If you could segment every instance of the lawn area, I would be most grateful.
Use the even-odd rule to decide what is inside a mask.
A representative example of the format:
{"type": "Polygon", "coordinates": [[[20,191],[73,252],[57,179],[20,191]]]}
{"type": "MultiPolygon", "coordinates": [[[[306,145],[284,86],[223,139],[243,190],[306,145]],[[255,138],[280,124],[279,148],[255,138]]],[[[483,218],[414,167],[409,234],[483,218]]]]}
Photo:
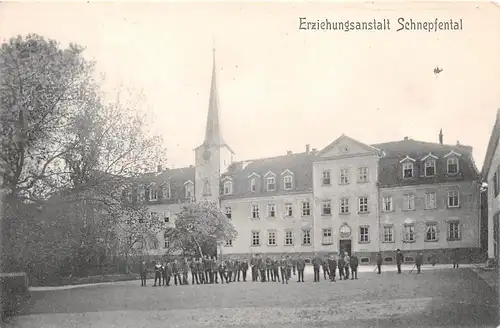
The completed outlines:
{"type": "Polygon", "coordinates": [[[294,279],[287,285],[269,282],[265,283],[242,282],[220,285],[207,285],[159,287],[152,287],[152,280],[148,281],[148,288],[140,287],[140,281],[126,282],[65,290],[33,292],[30,314],[15,318],[10,327],[135,327],[246,327],[333,327],[392,327],[498,327],[498,300],[493,290],[470,269],[427,271],[420,275],[404,273],[400,275],[390,271],[380,275],[372,273],[362,273],[358,280],[313,283],[311,275],[306,275],[306,283],[296,283],[294,279]]]}

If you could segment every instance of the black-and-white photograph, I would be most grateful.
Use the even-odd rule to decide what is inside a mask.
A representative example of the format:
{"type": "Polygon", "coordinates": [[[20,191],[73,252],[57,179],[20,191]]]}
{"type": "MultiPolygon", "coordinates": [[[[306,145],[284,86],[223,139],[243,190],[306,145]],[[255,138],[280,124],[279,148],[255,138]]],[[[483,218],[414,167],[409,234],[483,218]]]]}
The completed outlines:
{"type": "Polygon", "coordinates": [[[0,295],[2,328],[230,327],[234,328],[405,327],[500,327],[499,284],[500,212],[500,2],[355,2],[166,2],[129,1],[0,2],[0,295]]]}

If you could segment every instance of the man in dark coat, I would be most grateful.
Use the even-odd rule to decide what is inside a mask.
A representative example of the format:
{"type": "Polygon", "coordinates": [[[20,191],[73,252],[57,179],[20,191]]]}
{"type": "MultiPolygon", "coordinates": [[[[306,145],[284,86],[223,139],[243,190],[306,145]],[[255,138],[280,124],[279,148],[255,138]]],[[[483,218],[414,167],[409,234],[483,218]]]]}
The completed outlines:
{"type": "Polygon", "coordinates": [[[397,249],[396,259],[396,263],[398,272],[398,274],[401,274],[401,265],[403,262],[403,255],[400,250],[401,249],[397,249]]]}
{"type": "Polygon", "coordinates": [[[297,261],[296,254],[293,254],[291,258],[291,261],[293,273],[294,277],[296,275],[296,271],[297,261]]]}
{"type": "Polygon", "coordinates": [[[328,261],[328,265],[330,274],[330,281],[335,282],[336,280],[335,281],[337,266],[337,261],[334,255],[333,254],[329,257],[328,261]]]}
{"type": "Polygon", "coordinates": [[[141,261],[140,264],[140,269],[139,267],[141,282],[141,287],[146,286],[147,274],[147,266],[145,261],[141,261]]]}
{"type": "Polygon", "coordinates": [[[272,261],[270,257],[267,257],[265,261],[266,271],[266,275],[267,281],[271,281],[272,273],[273,275],[272,268],[272,261]]]}
{"type": "Polygon", "coordinates": [[[324,259],[322,259],[322,271],[323,269],[324,280],[327,280],[327,275],[328,277],[329,280],[331,275],[329,269],[328,261],[324,259]]]}
{"type": "Polygon", "coordinates": [[[205,282],[206,284],[210,283],[210,274],[211,266],[210,261],[211,261],[207,255],[204,256],[204,261],[205,277],[205,282]]]}
{"type": "Polygon", "coordinates": [[[348,252],[345,252],[344,255],[344,262],[345,278],[346,280],[349,279],[350,258],[348,252]]]}
{"type": "Polygon", "coordinates": [[[312,262],[314,271],[314,282],[319,282],[320,280],[320,269],[323,261],[322,260],[320,256],[316,253],[314,257],[312,262]]]}
{"type": "Polygon", "coordinates": [[[165,263],[165,267],[164,272],[165,272],[166,280],[164,285],[165,286],[163,287],[170,286],[170,282],[172,274],[172,265],[171,261],[169,261],[165,263]]]}
{"type": "Polygon", "coordinates": [[[417,274],[420,274],[421,272],[421,266],[423,263],[423,252],[419,252],[416,258],[415,263],[417,270],[417,274]]]}
{"type": "Polygon", "coordinates": [[[180,266],[177,259],[175,259],[172,265],[172,272],[174,276],[174,281],[175,285],[181,285],[182,283],[181,277],[180,274],[180,266]]]}
{"type": "Polygon", "coordinates": [[[185,285],[189,285],[188,280],[189,264],[187,258],[184,258],[184,259],[180,266],[180,270],[182,273],[182,284],[185,285]]]}
{"type": "Polygon", "coordinates": [[[280,265],[278,259],[275,257],[274,257],[271,262],[271,273],[272,281],[275,282],[281,282],[279,274],[279,269],[280,265]]]}
{"type": "Polygon", "coordinates": [[[203,260],[200,256],[196,262],[196,271],[198,276],[198,280],[200,284],[204,284],[205,282],[205,273],[204,275],[205,270],[203,260]]]}
{"type": "Polygon", "coordinates": [[[266,277],[267,265],[266,261],[262,258],[261,257],[259,263],[259,267],[261,278],[261,282],[266,282],[266,277]]]}
{"type": "Polygon", "coordinates": [[[240,281],[240,276],[241,264],[239,259],[236,259],[234,263],[234,272],[233,281],[240,281]]]}
{"type": "Polygon", "coordinates": [[[240,265],[240,269],[242,273],[242,276],[243,282],[246,282],[246,278],[249,265],[248,266],[247,258],[245,257],[240,265]]]}
{"type": "Polygon", "coordinates": [[[298,278],[297,282],[304,282],[304,275],[305,265],[305,261],[302,256],[303,255],[299,255],[299,257],[296,262],[296,265],[298,273],[298,278]]]}
{"type": "Polygon", "coordinates": [[[228,282],[232,282],[232,278],[234,269],[234,264],[232,259],[228,259],[226,262],[226,264],[227,278],[228,282]]]}
{"type": "Polygon", "coordinates": [[[217,280],[218,273],[217,264],[217,260],[215,256],[212,256],[211,261],[211,273],[210,271],[211,277],[211,282],[214,283],[218,283],[218,278],[217,280]]]}
{"type": "Polygon", "coordinates": [[[258,264],[258,260],[254,253],[254,255],[253,255],[250,263],[251,269],[251,271],[252,281],[257,281],[257,276],[258,264]]]}
{"type": "Polygon", "coordinates": [[[228,282],[227,276],[225,270],[226,270],[225,266],[225,262],[221,259],[218,264],[218,269],[221,281],[221,284],[224,284],[224,281],[228,282]]]}
{"type": "Polygon", "coordinates": [[[344,254],[341,253],[338,261],[339,279],[340,280],[342,280],[342,278],[345,278],[345,268],[344,270],[345,265],[344,254]]]}
{"type": "Polygon", "coordinates": [[[382,258],[382,256],[379,252],[376,257],[376,261],[377,267],[378,272],[376,273],[381,274],[382,258]]]}
{"type": "Polygon", "coordinates": [[[453,257],[453,268],[458,268],[459,266],[459,248],[457,248],[454,250],[453,257]]]}
{"type": "Polygon", "coordinates": [[[161,277],[162,267],[160,263],[158,262],[157,261],[154,267],[155,278],[153,287],[156,287],[157,285],[157,280],[159,284],[160,287],[162,282],[161,277]]]}
{"type": "Polygon", "coordinates": [[[356,279],[358,279],[357,273],[358,273],[359,260],[356,254],[353,252],[350,258],[351,276],[351,280],[356,279]]]}
{"type": "Polygon", "coordinates": [[[167,282],[166,270],[167,268],[167,261],[165,261],[162,266],[162,271],[161,273],[163,285],[166,286],[167,282]]]}
{"type": "Polygon", "coordinates": [[[198,275],[198,270],[197,272],[198,267],[196,258],[193,258],[190,263],[189,266],[191,271],[192,281],[192,285],[196,284],[199,284],[198,275]]]}
{"type": "Polygon", "coordinates": [[[282,258],[280,262],[280,266],[281,274],[282,284],[288,284],[288,265],[287,260],[284,255],[282,258]]]}

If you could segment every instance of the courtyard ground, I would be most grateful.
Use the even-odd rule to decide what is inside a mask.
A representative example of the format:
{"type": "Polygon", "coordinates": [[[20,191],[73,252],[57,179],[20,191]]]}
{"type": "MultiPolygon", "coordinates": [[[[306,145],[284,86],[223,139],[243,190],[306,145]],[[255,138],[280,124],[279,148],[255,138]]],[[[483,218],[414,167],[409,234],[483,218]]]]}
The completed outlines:
{"type": "Polygon", "coordinates": [[[296,283],[293,276],[290,284],[241,282],[219,285],[172,286],[167,288],[151,287],[152,281],[148,281],[148,287],[144,288],[136,281],[97,285],[61,290],[32,291],[32,304],[29,314],[14,318],[8,326],[29,328],[68,327],[135,327],[238,327],[242,328],[273,327],[400,327],[495,327],[499,326],[498,313],[498,298],[494,291],[468,267],[455,270],[442,268],[437,270],[428,269],[419,275],[405,271],[400,275],[388,270],[381,275],[370,272],[361,272],[358,280],[313,283],[311,272],[306,272],[306,283],[296,283]]]}

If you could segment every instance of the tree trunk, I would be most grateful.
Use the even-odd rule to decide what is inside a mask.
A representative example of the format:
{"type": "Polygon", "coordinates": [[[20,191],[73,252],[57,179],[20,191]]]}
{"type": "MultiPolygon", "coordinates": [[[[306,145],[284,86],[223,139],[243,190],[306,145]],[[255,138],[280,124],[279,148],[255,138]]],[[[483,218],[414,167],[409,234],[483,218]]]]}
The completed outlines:
{"type": "Polygon", "coordinates": [[[194,236],[193,235],[193,239],[196,244],[198,248],[199,254],[200,252],[200,257],[203,258],[203,254],[202,249],[200,245],[194,236]]]}

